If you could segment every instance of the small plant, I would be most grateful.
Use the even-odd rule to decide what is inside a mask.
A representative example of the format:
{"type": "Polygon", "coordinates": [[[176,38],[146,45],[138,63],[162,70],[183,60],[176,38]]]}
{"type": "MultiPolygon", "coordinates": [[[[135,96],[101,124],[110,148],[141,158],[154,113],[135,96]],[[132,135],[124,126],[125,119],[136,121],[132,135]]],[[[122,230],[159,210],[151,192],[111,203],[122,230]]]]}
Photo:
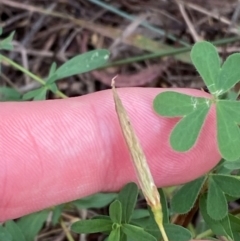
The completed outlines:
{"type": "MultiPolygon", "coordinates": [[[[149,212],[144,212],[147,210],[139,209],[134,210],[137,201],[138,191],[138,186],[134,183],[129,183],[121,190],[116,199],[109,207],[109,216],[97,216],[92,219],[79,221],[73,224],[71,227],[72,230],[77,233],[90,233],[103,232],[107,235],[109,235],[107,240],[110,241],[129,240],[150,241],[156,241],[162,238],[159,228],[153,217],[153,214],[150,209],[149,212]]],[[[163,207],[163,211],[166,215],[164,219],[165,219],[164,228],[170,241],[186,241],[191,239],[191,234],[188,230],[183,228],[180,226],[169,223],[168,213],[167,215],[168,210],[166,205],[162,205],[163,207]]],[[[166,200],[162,190],[159,190],[160,194],[161,194],[162,204],[166,204],[166,200]]]]}
{"type": "MultiPolygon", "coordinates": [[[[53,62],[50,68],[47,78],[43,79],[35,75],[22,67],[5,56],[0,54],[0,61],[4,61],[37,81],[42,85],[41,87],[30,91],[26,93],[20,98],[19,93],[16,93],[16,90],[9,88],[0,88],[0,93],[5,97],[3,98],[7,100],[13,95],[19,99],[24,100],[42,100],[46,99],[46,96],[49,91],[63,98],[68,98],[63,93],[59,91],[56,82],[61,79],[69,77],[77,74],[81,74],[98,68],[102,66],[107,63],[110,54],[108,50],[102,49],[97,49],[89,52],[78,55],[67,61],[58,68],[55,62],[53,62]]],[[[14,32],[4,39],[0,41],[0,50],[12,50],[12,41],[14,34],[14,32]]],[[[0,35],[2,34],[2,30],[0,27],[0,35]]]]}
{"type": "Polygon", "coordinates": [[[191,96],[172,91],[161,93],[154,99],[154,109],[159,115],[169,117],[183,117],[177,124],[173,130],[170,137],[170,142],[173,149],[182,152],[190,150],[195,144],[203,126],[208,113],[212,105],[214,105],[216,109],[217,131],[217,138],[219,150],[223,158],[230,161],[237,160],[240,156],[240,131],[238,125],[240,122],[240,102],[235,100],[223,99],[228,91],[240,80],[240,53],[230,55],[222,65],[220,58],[216,49],[211,43],[203,41],[195,44],[192,49],[191,54],[191,58],[193,63],[209,90],[212,96],[211,98],[207,98],[191,96]]]}

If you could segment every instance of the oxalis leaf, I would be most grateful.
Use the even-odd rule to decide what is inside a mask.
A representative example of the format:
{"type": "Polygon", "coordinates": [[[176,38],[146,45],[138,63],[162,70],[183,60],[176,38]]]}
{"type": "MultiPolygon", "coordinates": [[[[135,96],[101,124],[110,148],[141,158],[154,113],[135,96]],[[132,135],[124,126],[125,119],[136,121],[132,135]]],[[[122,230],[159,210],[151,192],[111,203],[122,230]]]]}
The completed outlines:
{"type": "Polygon", "coordinates": [[[175,92],[168,91],[168,92],[161,93],[155,98],[153,103],[155,111],[159,114],[165,116],[171,117],[184,116],[177,124],[173,130],[170,137],[170,141],[171,145],[175,150],[183,152],[188,150],[193,147],[198,137],[205,120],[210,108],[211,104],[210,100],[206,98],[195,97],[175,92]]]}
{"type": "Polygon", "coordinates": [[[212,99],[189,96],[171,91],[167,92],[161,93],[154,99],[153,107],[158,114],[168,117],[183,117],[172,130],[170,138],[170,144],[174,150],[182,152],[187,151],[194,146],[201,130],[212,103],[216,103],[217,135],[217,139],[219,151],[224,159],[231,161],[237,160],[240,156],[240,132],[239,128],[240,120],[240,102],[236,101],[236,96],[231,100],[222,100],[218,97],[230,90],[240,79],[240,68],[238,68],[240,61],[240,53],[233,54],[226,59],[222,66],[216,48],[209,42],[204,41],[195,44],[191,51],[191,56],[193,63],[200,74],[213,97],[212,99]]]}

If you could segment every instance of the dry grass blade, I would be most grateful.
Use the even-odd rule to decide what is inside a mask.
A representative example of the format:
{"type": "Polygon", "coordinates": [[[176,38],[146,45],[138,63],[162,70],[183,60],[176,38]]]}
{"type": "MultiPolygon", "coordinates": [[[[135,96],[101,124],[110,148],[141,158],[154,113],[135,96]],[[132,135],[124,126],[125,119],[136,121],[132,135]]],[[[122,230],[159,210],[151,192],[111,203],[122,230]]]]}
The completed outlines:
{"type": "Polygon", "coordinates": [[[112,79],[112,88],[115,105],[116,110],[124,137],[132,157],[133,162],[137,176],[140,187],[141,188],[146,200],[152,211],[154,215],[155,220],[158,225],[163,237],[164,241],[168,241],[167,236],[163,227],[163,217],[159,194],[151,173],[145,156],[139,141],[130,122],[129,118],[120,98],[119,97],[115,88],[115,78],[112,79]]]}

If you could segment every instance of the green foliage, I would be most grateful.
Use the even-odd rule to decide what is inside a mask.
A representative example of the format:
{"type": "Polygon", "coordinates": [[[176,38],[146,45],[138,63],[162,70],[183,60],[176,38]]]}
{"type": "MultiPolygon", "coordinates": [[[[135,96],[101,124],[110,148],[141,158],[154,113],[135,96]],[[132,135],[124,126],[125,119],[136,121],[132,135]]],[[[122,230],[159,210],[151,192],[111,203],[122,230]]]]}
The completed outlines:
{"type": "Polygon", "coordinates": [[[198,197],[202,187],[206,180],[206,176],[203,176],[193,181],[188,183],[185,185],[180,189],[178,191],[173,197],[171,202],[171,206],[174,212],[181,214],[184,214],[190,211],[193,207],[198,197]]]}
{"type": "Polygon", "coordinates": [[[122,221],[123,223],[127,223],[130,221],[134,208],[136,204],[138,193],[138,188],[135,183],[129,183],[122,189],[118,195],[118,199],[122,204],[122,221]],[[127,197],[129,198],[126,198],[127,197]]]}
{"type": "Polygon", "coordinates": [[[11,220],[7,221],[4,225],[4,227],[0,225],[0,240],[3,241],[33,241],[36,236],[42,228],[46,220],[49,213],[47,210],[45,210],[40,212],[31,214],[23,217],[19,219],[15,222],[11,220]]]}
{"type": "MultiPolygon", "coordinates": [[[[13,49],[12,42],[14,35],[15,32],[12,32],[8,37],[0,41],[0,49],[5,50],[11,50],[13,49]]],[[[2,35],[2,31],[3,31],[1,27],[0,29],[0,36],[2,35]]]]}
{"type": "Polygon", "coordinates": [[[171,91],[160,93],[154,100],[153,106],[155,111],[160,115],[168,117],[183,117],[176,125],[171,133],[170,140],[171,145],[175,150],[183,152],[189,150],[195,145],[211,106],[215,105],[216,109],[217,131],[217,138],[219,150],[221,154],[226,160],[235,161],[240,157],[240,131],[238,125],[240,122],[240,105],[235,96],[230,100],[223,100],[222,96],[232,88],[240,79],[240,69],[238,66],[240,63],[240,53],[230,55],[222,65],[216,49],[211,43],[205,41],[199,42],[194,45],[191,52],[191,58],[194,65],[211,93],[212,97],[210,98],[195,97],[171,91]]]}
{"type": "Polygon", "coordinates": [[[54,93],[56,93],[58,89],[55,83],[58,80],[72,76],[77,74],[81,74],[95,69],[100,67],[107,63],[109,56],[109,51],[102,49],[98,49],[78,55],[69,60],[58,68],[57,67],[56,63],[53,63],[50,68],[49,73],[44,85],[37,89],[30,91],[22,96],[25,101],[30,99],[37,100],[42,100],[46,99],[46,95],[49,90],[54,93]]]}
{"type": "Polygon", "coordinates": [[[8,87],[0,87],[0,101],[21,101],[21,94],[19,92],[12,88],[8,87]]]}
{"type": "Polygon", "coordinates": [[[72,202],[72,204],[76,206],[76,207],[80,209],[97,208],[101,208],[106,206],[112,202],[117,196],[117,194],[115,193],[99,193],[92,195],[85,198],[80,199],[72,202]]]}
{"type": "Polygon", "coordinates": [[[12,235],[8,232],[8,230],[1,226],[0,227],[0,240],[9,241],[13,241],[12,235]]]}
{"type": "Polygon", "coordinates": [[[26,241],[26,239],[22,231],[18,225],[14,221],[10,220],[5,223],[5,229],[10,233],[12,237],[12,241],[26,241]]]}
{"type": "Polygon", "coordinates": [[[113,222],[109,219],[92,219],[90,220],[84,220],[76,222],[75,223],[71,225],[71,229],[73,232],[80,233],[93,233],[102,232],[111,231],[113,222]]]}
{"type": "MultiPolygon", "coordinates": [[[[230,55],[223,64],[214,46],[210,43],[204,41],[194,45],[191,52],[191,59],[198,72],[202,77],[212,96],[204,98],[192,96],[171,91],[163,92],[156,97],[153,104],[156,112],[162,116],[180,119],[171,133],[170,140],[171,146],[178,151],[188,151],[195,145],[203,127],[211,106],[215,106],[216,110],[217,129],[217,141],[221,155],[227,160],[236,162],[223,161],[210,173],[182,186],[173,197],[171,203],[171,213],[169,209],[169,201],[162,189],[159,189],[163,214],[163,224],[170,241],[186,241],[192,239],[192,235],[189,230],[177,225],[170,223],[169,217],[174,213],[187,215],[194,207],[200,206],[200,210],[204,223],[202,233],[209,227],[213,233],[203,238],[215,240],[216,235],[221,235],[229,240],[240,241],[240,218],[228,213],[227,202],[240,197],[240,181],[236,169],[240,169],[240,134],[238,125],[240,124],[240,105],[237,100],[238,94],[230,89],[240,80],[240,53],[230,55]],[[232,170],[237,175],[231,176],[232,170]]],[[[72,208],[74,206],[80,209],[101,208],[109,205],[109,216],[102,215],[96,216],[91,219],[78,221],[71,226],[72,231],[79,233],[91,233],[102,232],[108,235],[107,241],[161,240],[162,236],[157,225],[154,220],[151,210],[136,207],[138,192],[137,184],[129,183],[118,193],[99,193],[70,203],[72,208]]],[[[0,101],[42,100],[46,99],[49,91],[62,97],[66,97],[58,89],[57,84],[58,80],[99,68],[107,63],[109,56],[109,51],[100,49],[78,55],[58,67],[56,63],[51,64],[47,78],[42,79],[0,54],[0,60],[3,60],[32,78],[41,83],[41,87],[26,93],[22,96],[17,90],[9,87],[0,87],[0,101]]],[[[15,221],[9,221],[0,226],[0,240],[9,241],[32,241],[42,228],[48,216],[49,211],[43,211],[26,216],[15,221]]],[[[52,210],[52,225],[57,224],[66,205],[59,205],[52,210]]],[[[11,50],[14,32],[0,42],[0,49],[11,50]]],[[[0,36],[3,31],[0,27],[0,36]]]]}
{"type": "Polygon", "coordinates": [[[49,213],[47,210],[45,210],[40,212],[31,214],[23,217],[16,222],[16,223],[22,232],[26,240],[27,241],[33,241],[34,239],[34,238],[42,228],[46,220],[49,213]]]}
{"type": "Polygon", "coordinates": [[[216,220],[220,220],[224,218],[227,214],[228,212],[227,201],[224,194],[220,188],[216,183],[213,178],[210,177],[209,180],[209,189],[207,199],[207,210],[208,214],[212,219],[216,220]]]}
{"type": "Polygon", "coordinates": [[[59,205],[55,207],[54,207],[52,215],[52,223],[54,227],[57,223],[58,223],[62,212],[64,207],[64,205],[59,205]]]}
{"type": "Polygon", "coordinates": [[[121,224],[122,218],[122,205],[120,201],[116,200],[112,203],[111,204],[109,208],[109,215],[113,223],[120,224],[121,224]]]}
{"type": "MultiPolygon", "coordinates": [[[[110,218],[107,216],[98,216],[92,219],[88,220],[84,220],[76,222],[71,226],[71,230],[77,233],[89,233],[104,232],[109,234],[108,241],[121,240],[121,241],[130,240],[150,240],[154,241],[158,240],[161,236],[159,229],[157,225],[154,220],[153,215],[142,210],[133,210],[136,204],[136,200],[138,195],[138,186],[134,183],[129,183],[121,190],[116,200],[112,202],[109,208],[109,212],[110,218]],[[145,222],[141,222],[142,219],[145,222]]],[[[166,231],[168,234],[171,241],[187,241],[191,239],[191,235],[189,231],[184,228],[177,226],[178,225],[169,224],[168,215],[165,217],[166,231]]],[[[164,213],[168,214],[167,202],[165,198],[164,194],[161,190],[161,197],[165,200],[162,200],[163,206],[165,210],[164,213]]]]}
{"type": "Polygon", "coordinates": [[[200,199],[200,207],[201,213],[205,221],[213,231],[216,235],[220,235],[233,239],[233,235],[230,223],[229,216],[225,216],[223,219],[219,220],[215,220],[210,217],[207,210],[207,199],[206,195],[203,195],[200,199]]]}
{"type": "Polygon", "coordinates": [[[131,240],[136,241],[147,241],[145,240],[153,241],[157,241],[157,239],[152,235],[144,230],[143,228],[139,227],[129,224],[123,224],[122,226],[122,230],[131,240]]]}
{"type": "Polygon", "coordinates": [[[163,190],[164,189],[158,189],[160,196],[160,200],[162,208],[163,218],[163,223],[167,223],[165,224],[169,223],[169,212],[167,200],[166,196],[163,190]]]}

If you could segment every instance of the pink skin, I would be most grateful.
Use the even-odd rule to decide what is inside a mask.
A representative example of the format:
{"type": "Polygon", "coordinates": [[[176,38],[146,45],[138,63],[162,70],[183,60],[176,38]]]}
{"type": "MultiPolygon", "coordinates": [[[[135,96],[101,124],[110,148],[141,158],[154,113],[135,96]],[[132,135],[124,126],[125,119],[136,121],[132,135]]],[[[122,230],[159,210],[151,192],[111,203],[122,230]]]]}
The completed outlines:
{"type": "MultiPolygon", "coordinates": [[[[136,181],[135,174],[128,150],[122,135],[115,109],[111,89],[76,98],[23,103],[1,103],[0,108],[0,197],[0,221],[16,218],[48,207],[90,195],[100,191],[104,192],[117,191],[127,182],[136,181]]],[[[155,96],[163,90],[154,88],[121,88],[118,92],[129,115],[135,130],[144,150],[157,186],[161,187],[184,183],[198,177],[211,169],[219,162],[220,158],[216,143],[215,109],[211,109],[196,145],[189,151],[185,153],[178,153],[172,150],[168,141],[169,135],[178,118],[164,118],[159,116],[153,111],[152,102],[155,96]]],[[[206,93],[196,90],[177,89],[175,90],[196,96],[210,97],[206,93]]]]}

